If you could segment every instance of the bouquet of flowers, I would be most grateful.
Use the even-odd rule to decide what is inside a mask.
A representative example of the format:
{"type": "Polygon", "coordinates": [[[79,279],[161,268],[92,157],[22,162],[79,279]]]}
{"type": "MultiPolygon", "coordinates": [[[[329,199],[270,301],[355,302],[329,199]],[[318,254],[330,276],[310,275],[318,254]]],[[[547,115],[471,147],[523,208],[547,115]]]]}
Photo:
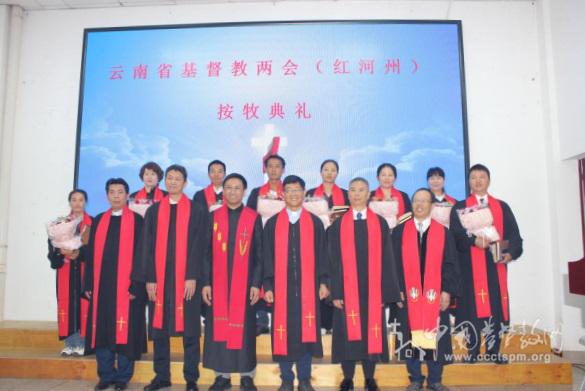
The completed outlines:
{"type": "Polygon", "coordinates": [[[457,210],[458,215],[462,225],[467,230],[468,234],[472,234],[476,236],[481,237],[490,242],[495,242],[500,240],[500,237],[493,223],[493,216],[489,207],[484,205],[476,205],[471,207],[457,210]]]}
{"type": "Polygon", "coordinates": [[[129,209],[137,213],[143,217],[145,216],[147,210],[153,203],[153,201],[148,199],[131,199],[129,203],[129,209]]]}
{"type": "Polygon", "coordinates": [[[449,228],[450,219],[450,215],[453,205],[448,202],[442,202],[440,203],[433,203],[431,211],[431,218],[435,220],[444,226],[449,228]]]}
{"type": "Polygon", "coordinates": [[[393,200],[379,201],[370,201],[369,207],[377,214],[383,217],[387,222],[391,230],[397,225],[398,219],[398,201],[391,199],[393,200]]]}
{"type": "Polygon", "coordinates": [[[327,201],[323,198],[319,197],[307,197],[303,203],[303,207],[312,213],[320,218],[323,223],[326,229],[331,223],[329,216],[330,213],[329,208],[327,201]]]}
{"type": "Polygon", "coordinates": [[[258,198],[257,211],[261,215],[263,226],[269,218],[275,215],[285,208],[285,201],[281,200],[266,198],[258,198]]]}
{"type": "Polygon", "coordinates": [[[48,223],[46,227],[49,238],[53,247],[66,250],[76,250],[83,246],[79,226],[82,220],[82,216],[76,217],[72,215],[60,217],[48,223]]]}
{"type": "Polygon", "coordinates": [[[223,203],[221,199],[219,199],[215,202],[217,203],[212,204],[209,208],[209,212],[211,213],[216,210],[220,208],[223,204],[223,203]]]}

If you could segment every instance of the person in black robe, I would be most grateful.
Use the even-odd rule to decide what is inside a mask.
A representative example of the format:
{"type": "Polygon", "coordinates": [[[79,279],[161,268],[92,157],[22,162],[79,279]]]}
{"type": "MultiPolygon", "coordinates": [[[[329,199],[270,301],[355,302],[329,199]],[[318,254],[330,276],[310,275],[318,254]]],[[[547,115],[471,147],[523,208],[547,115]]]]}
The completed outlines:
{"type": "MultiPolygon", "coordinates": [[[[278,200],[283,200],[282,187],[282,182],[281,178],[284,173],[286,165],[284,158],[279,155],[270,155],[263,162],[265,171],[268,177],[268,182],[261,186],[253,189],[248,197],[246,205],[252,209],[258,211],[258,198],[266,198],[278,200]]],[[[262,299],[256,307],[256,335],[265,334],[269,332],[269,320],[268,313],[270,309],[262,299]]]]}
{"type": "MultiPolygon", "coordinates": [[[[323,197],[327,202],[330,210],[335,206],[345,206],[349,205],[347,190],[337,187],[335,182],[339,172],[339,166],[338,162],[332,159],[328,159],[323,161],[320,167],[320,171],[323,182],[320,186],[307,191],[307,197],[323,197]],[[341,195],[341,203],[336,198],[335,191],[341,195]]],[[[333,306],[330,297],[321,301],[321,327],[327,334],[331,334],[333,315],[333,306]]],[[[330,219],[332,224],[340,214],[331,214],[330,219]]]]}
{"type": "Polygon", "coordinates": [[[149,208],[146,213],[142,242],[142,263],[140,269],[136,270],[136,278],[140,281],[146,282],[150,311],[153,316],[149,319],[152,330],[155,378],[143,390],[152,391],[170,386],[170,336],[183,336],[184,362],[183,370],[187,391],[198,390],[197,381],[199,377],[201,313],[201,292],[196,283],[201,277],[208,213],[197,204],[191,202],[183,192],[187,179],[186,169],[179,165],[170,165],[165,172],[165,186],[170,195],[149,208]],[[175,293],[177,281],[176,276],[177,261],[176,244],[180,233],[177,228],[181,204],[189,203],[190,207],[186,245],[186,268],[184,280],[185,288],[181,307],[176,306],[175,293]],[[164,261],[164,291],[158,291],[156,260],[156,249],[160,241],[157,234],[161,207],[163,203],[169,208],[168,230],[162,227],[161,232],[168,231],[166,254],[164,261]],[[161,312],[162,322],[161,328],[154,327],[157,317],[156,308],[164,307],[161,312]],[[183,331],[180,330],[180,322],[177,322],[177,313],[183,314],[183,331]]]}
{"type": "Polygon", "coordinates": [[[311,369],[312,357],[323,357],[320,327],[314,327],[314,342],[303,342],[302,322],[313,322],[313,325],[320,325],[319,301],[329,296],[329,274],[326,255],[325,235],[323,225],[319,218],[301,207],[304,200],[305,182],[297,176],[289,175],[283,182],[286,209],[269,219],[264,228],[263,242],[264,264],[263,275],[265,299],[268,303],[274,303],[272,322],[272,334],[273,360],[279,363],[282,381],[279,391],[292,391],[294,379],[292,365],[296,364],[299,391],[314,391],[311,382],[311,369]],[[308,215],[313,224],[314,270],[315,314],[303,315],[301,299],[303,291],[301,280],[304,264],[309,261],[303,261],[301,253],[301,220],[305,218],[302,214],[308,215]],[[277,222],[283,212],[288,218],[287,282],[286,303],[286,322],[284,330],[282,325],[275,326],[276,307],[280,304],[274,300],[278,298],[275,285],[276,263],[276,247],[279,240],[277,228],[277,222]],[[284,355],[275,350],[275,341],[285,331],[287,337],[284,355]]]}
{"type": "Polygon", "coordinates": [[[79,228],[83,246],[76,250],[69,250],[57,248],[53,246],[49,238],[48,243],[48,251],[47,258],[49,259],[51,268],[56,270],[56,289],[58,304],[58,313],[59,339],[64,341],[64,347],[60,354],[64,356],[83,356],[85,344],[84,338],[85,332],[84,328],[87,318],[88,303],[82,294],[83,277],[85,266],[85,249],[88,242],[92,218],[84,212],[87,201],[87,193],[79,188],[69,192],[68,199],[71,210],[71,215],[82,218],[79,228]],[[60,289],[60,282],[68,285],[69,289],[60,289]],[[61,322],[66,322],[62,326],[61,322]]]}
{"type": "MultiPolygon", "coordinates": [[[[509,326],[509,314],[508,297],[501,295],[498,267],[507,268],[510,262],[519,258],[523,252],[522,241],[517,223],[513,213],[507,203],[496,199],[487,192],[490,182],[490,174],[488,168],[480,164],[476,164],[469,170],[469,182],[472,193],[467,199],[459,202],[452,208],[450,222],[450,229],[454,237],[458,253],[461,272],[461,293],[457,304],[456,315],[457,327],[466,332],[468,355],[466,362],[475,364],[480,358],[481,334],[485,334],[486,342],[486,360],[500,364],[506,364],[507,360],[500,355],[500,343],[501,335],[509,326]],[[490,248],[489,241],[467,232],[461,223],[457,211],[465,208],[471,205],[488,205],[494,214],[494,207],[500,206],[503,217],[503,240],[507,241],[508,248],[502,251],[503,257],[499,263],[494,262],[490,248]],[[474,246],[484,251],[487,272],[488,292],[475,290],[474,283],[471,252],[474,246]],[[486,292],[489,296],[489,302],[491,310],[491,316],[478,317],[476,305],[478,299],[487,301],[486,292]]],[[[507,280],[506,285],[501,287],[507,290],[507,280]]]]}
{"type": "Polygon", "coordinates": [[[213,160],[208,165],[208,175],[211,183],[205,188],[198,191],[194,194],[193,201],[198,204],[204,209],[208,210],[215,205],[221,205],[223,201],[223,195],[222,184],[226,174],[226,167],[225,163],[219,160],[213,160]],[[209,192],[209,196],[205,194],[209,192]]]}
{"type": "Polygon", "coordinates": [[[159,184],[163,177],[163,172],[160,166],[154,162],[147,162],[140,168],[139,176],[144,185],[143,189],[137,191],[130,194],[130,200],[135,202],[141,199],[145,199],[152,202],[156,202],[169,193],[159,188],[159,184]]]}
{"type": "Polygon", "coordinates": [[[136,281],[129,282],[129,308],[128,319],[117,319],[118,299],[123,292],[117,292],[119,262],[132,262],[127,266],[129,275],[140,259],[139,246],[143,221],[141,216],[129,210],[126,206],[128,198],[128,185],[122,178],[112,178],[106,184],[107,195],[112,210],[97,215],[94,220],[87,250],[87,270],[85,274],[84,285],[85,296],[90,300],[90,304],[86,335],[86,355],[95,351],[98,369],[99,383],[95,386],[95,390],[105,390],[113,384],[116,390],[124,390],[132,377],[134,370],[134,362],[140,359],[142,353],[146,352],[146,335],[145,316],[146,294],[144,283],[136,281]],[[99,287],[93,285],[96,272],[96,235],[100,223],[106,214],[109,215],[109,223],[105,237],[99,275],[99,287]],[[134,214],[134,233],[121,232],[122,213],[134,214]],[[127,327],[127,344],[119,344],[117,338],[117,328],[127,327]],[[119,257],[120,248],[132,246],[133,250],[132,259],[124,260],[119,257]],[[122,243],[125,234],[133,236],[133,243],[122,243]],[[93,308],[97,302],[97,310],[93,308]],[[95,320],[93,316],[94,310],[96,314],[95,320]],[[97,292],[97,298],[92,295],[97,292]],[[117,367],[113,366],[117,360],[117,367]]]}
{"type": "Polygon", "coordinates": [[[400,360],[406,361],[410,380],[409,391],[422,390],[425,378],[421,372],[421,362],[425,360],[428,370],[427,387],[432,390],[439,391],[449,391],[442,383],[442,377],[443,365],[452,362],[451,329],[449,313],[448,309],[452,298],[458,294],[459,267],[454,241],[448,229],[431,219],[432,193],[427,189],[419,189],[413,196],[412,202],[413,208],[413,218],[396,227],[392,233],[393,247],[400,283],[402,301],[391,306],[395,307],[392,312],[396,314],[395,322],[397,330],[396,352],[400,360]],[[407,296],[411,291],[405,285],[405,273],[403,253],[404,249],[404,229],[407,224],[413,224],[417,233],[416,237],[419,257],[420,279],[423,292],[418,292],[418,287],[415,294],[421,296],[423,300],[439,300],[438,293],[425,288],[425,268],[427,264],[428,247],[431,223],[436,225],[432,231],[436,235],[443,231],[444,237],[442,252],[436,256],[442,259],[441,267],[439,325],[437,329],[436,349],[424,349],[413,344],[407,296]],[[424,292],[431,295],[430,299],[425,296],[424,292]]]}
{"type": "Polygon", "coordinates": [[[380,225],[381,239],[381,284],[381,304],[388,304],[400,301],[400,292],[389,227],[385,220],[367,208],[369,196],[369,185],[366,179],[360,178],[355,178],[350,183],[348,192],[351,209],[333,224],[327,231],[327,243],[329,259],[331,264],[331,294],[335,308],[333,318],[332,355],[332,363],[341,363],[344,378],[340,386],[340,391],[348,391],[354,388],[353,378],[355,373],[356,361],[361,361],[365,379],[365,388],[369,391],[375,391],[379,390],[374,377],[376,362],[385,362],[389,360],[386,317],[384,308],[380,306],[381,318],[382,352],[378,354],[369,354],[368,347],[368,307],[370,298],[368,297],[369,275],[369,260],[368,255],[371,247],[367,219],[372,218],[377,219],[380,225]],[[342,259],[342,251],[341,232],[343,219],[346,215],[353,217],[354,229],[354,238],[343,238],[343,241],[351,241],[355,247],[361,326],[361,340],[355,341],[349,341],[346,325],[346,316],[344,304],[344,273],[342,259]]]}
{"type": "Polygon", "coordinates": [[[377,169],[377,176],[380,186],[375,190],[370,193],[370,199],[372,200],[383,201],[391,199],[396,199],[399,203],[399,208],[397,218],[398,219],[406,213],[412,212],[412,207],[410,199],[406,193],[397,189],[394,185],[397,178],[397,171],[395,166],[390,163],[382,163],[377,169]]]}
{"type": "Polygon", "coordinates": [[[234,256],[236,251],[241,251],[242,243],[251,243],[248,252],[248,277],[245,291],[246,303],[243,324],[243,335],[241,348],[229,348],[226,341],[214,341],[213,296],[215,290],[213,272],[216,257],[214,257],[213,242],[217,235],[214,220],[214,216],[221,211],[215,210],[209,220],[207,232],[207,247],[201,284],[203,301],[209,306],[207,310],[208,318],[205,324],[203,359],[203,367],[215,370],[216,379],[214,383],[209,389],[213,391],[225,390],[231,387],[231,373],[241,373],[240,388],[246,391],[257,391],[253,381],[256,365],[256,330],[255,311],[254,307],[259,300],[262,283],[262,225],[261,218],[254,212],[243,205],[243,198],[247,185],[246,179],[239,174],[234,173],[227,176],[224,181],[223,188],[225,195],[225,200],[223,208],[227,208],[228,224],[227,247],[227,272],[226,287],[228,298],[228,312],[230,304],[229,294],[233,285],[233,279],[242,277],[234,275],[234,256]],[[251,233],[242,232],[238,235],[239,223],[245,209],[249,210],[248,215],[255,219],[251,233]]]}

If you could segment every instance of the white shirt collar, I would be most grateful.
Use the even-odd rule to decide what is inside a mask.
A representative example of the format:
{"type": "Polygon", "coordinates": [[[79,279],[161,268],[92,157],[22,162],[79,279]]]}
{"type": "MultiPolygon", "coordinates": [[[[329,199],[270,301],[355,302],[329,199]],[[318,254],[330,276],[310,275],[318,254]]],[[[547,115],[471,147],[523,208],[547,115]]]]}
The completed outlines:
{"type": "Polygon", "coordinates": [[[223,189],[223,187],[221,186],[217,188],[214,187],[214,190],[215,194],[219,194],[222,193],[223,189]]]}
{"type": "Polygon", "coordinates": [[[434,194],[434,196],[438,201],[442,202],[445,198],[445,193],[444,193],[440,195],[438,195],[434,194]]]}
{"type": "Polygon", "coordinates": [[[171,205],[175,205],[178,204],[178,201],[175,201],[171,198],[169,198],[169,201],[171,205]]]}
{"type": "Polygon", "coordinates": [[[414,221],[416,229],[421,233],[424,233],[429,227],[431,223],[431,218],[430,216],[425,219],[421,221],[420,221],[416,218],[414,218],[414,221]],[[422,231],[420,225],[418,224],[422,224],[422,231]]]}
{"type": "Polygon", "coordinates": [[[295,224],[300,218],[302,210],[302,208],[296,211],[293,211],[288,208],[286,208],[289,219],[289,221],[291,224],[295,224]]]}
{"type": "Polygon", "coordinates": [[[360,213],[361,213],[361,220],[366,220],[367,218],[367,208],[362,209],[364,210],[359,210],[359,211],[355,209],[351,209],[353,210],[353,214],[354,220],[358,220],[358,218],[357,214],[360,213]]]}
{"type": "Polygon", "coordinates": [[[113,211],[111,212],[112,216],[121,216],[123,212],[123,209],[119,209],[121,210],[113,211]]]}
{"type": "Polygon", "coordinates": [[[476,194],[475,195],[476,198],[479,205],[482,205],[481,199],[483,199],[485,200],[485,204],[486,206],[489,202],[488,199],[488,195],[487,192],[484,196],[480,196],[476,194]]]}

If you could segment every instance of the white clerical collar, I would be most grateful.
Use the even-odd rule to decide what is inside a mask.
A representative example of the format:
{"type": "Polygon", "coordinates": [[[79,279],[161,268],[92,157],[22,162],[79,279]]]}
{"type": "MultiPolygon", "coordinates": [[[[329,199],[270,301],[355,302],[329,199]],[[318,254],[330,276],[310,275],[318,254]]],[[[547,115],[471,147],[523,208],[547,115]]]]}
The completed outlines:
{"type": "Polygon", "coordinates": [[[214,190],[215,194],[221,194],[223,190],[223,187],[221,186],[217,188],[214,187],[214,190]]]}
{"type": "Polygon", "coordinates": [[[415,226],[418,232],[423,233],[428,229],[431,223],[431,218],[430,216],[424,219],[425,220],[420,221],[416,218],[414,218],[414,220],[415,226]]]}
{"type": "Polygon", "coordinates": [[[121,216],[123,212],[123,211],[124,210],[120,209],[116,211],[112,211],[111,215],[114,216],[121,216]]]}
{"type": "Polygon", "coordinates": [[[179,201],[176,201],[169,197],[169,201],[171,205],[175,205],[178,204],[179,201]]]}
{"type": "Polygon", "coordinates": [[[367,218],[367,208],[365,208],[362,210],[351,209],[353,210],[353,214],[354,220],[366,220],[367,218]],[[358,218],[358,213],[360,214],[358,218]]]}
{"type": "Polygon", "coordinates": [[[476,198],[479,205],[488,205],[489,201],[488,200],[488,195],[487,192],[484,196],[480,196],[476,194],[475,195],[476,198]],[[483,199],[483,203],[482,201],[483,199]]]}
{"type": "Polygon", "coordinates": [[[296,211],[292,211],[291,209],[287,208],[286,208],[289,219],[290,224],[294,224],[300,219],[302,208],[301,208],[296,211]]]}

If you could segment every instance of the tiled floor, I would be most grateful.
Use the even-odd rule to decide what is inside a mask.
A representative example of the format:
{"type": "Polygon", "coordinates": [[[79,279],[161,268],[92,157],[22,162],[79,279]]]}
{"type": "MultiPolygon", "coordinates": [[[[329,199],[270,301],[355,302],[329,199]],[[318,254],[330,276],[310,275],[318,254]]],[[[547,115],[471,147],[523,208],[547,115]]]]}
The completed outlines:
{"type": "MultiPolygon", "coordinates": [[[[0,391],[43,391],[47,390],[56,391],[88,391],[93,390],[94,383],[82,381],[45,380],[30,379],[0,379],[0,391]]],[[[573,378],[574,382],[573,386],[565,385],[535,385],[513,386],[503,386],[499,387],[489,386],[483,386],[449,387],[454,391],[538,391],[580,391],[581,384],[585,377],[585,371],[573,367],[573,378]]],[[[129,390],[142,390],[144,384],[131,384],[129,390]]],[[[184,390],[184,385],[175,385],[170,389],[174,391],[184,390]]],[[[277,387],[261,387],[259,391],[275,391],[277,387]]],[[[403,388],[387,388],[388,391],[401,390],[403,388]]],[[[334,388],[321,389],[324,391],[334,391],[334,388]]],[[[202,391],[206,390],[208,387],[201,387],[202,391]]],[[[238,390],[234,386],[233,391],[238,390]]]]}

